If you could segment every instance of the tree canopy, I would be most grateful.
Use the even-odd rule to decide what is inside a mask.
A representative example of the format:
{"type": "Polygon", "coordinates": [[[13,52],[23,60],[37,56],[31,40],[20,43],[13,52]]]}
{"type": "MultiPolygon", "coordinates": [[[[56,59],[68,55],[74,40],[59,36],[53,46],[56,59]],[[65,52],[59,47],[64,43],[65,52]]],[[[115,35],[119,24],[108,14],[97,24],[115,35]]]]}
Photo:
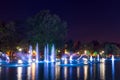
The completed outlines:
{"type": "Polygon", "coordinates": [[[27,37],[29,44],[33,44],[34,45],[38,42],[41,47],[42,47],[46,44],[48,43],[50,44],[54,43],[57,47],[61,47],[64,43],[67,31],[67,26],[66,22],[60,19],[60,17],[55,14],[51,14],[50,11],[46,10],[42,10],[44,11],[41,11],[37,14],[36,15],[31,17],[28,19],[27,20],[27,31],[28,29],[27,33],[27,37]]]}
{"type": "Polygon", "coordinates": [[[15,29],[14,22],[7,23],[1,22],[0,23],[0,50],[4,51],[8,49],[11,50],[9,49],[13,50],[15,45],[16,45],[16,38],[17,40],[15,32],[16,30],[15,29]]]}
{"type": "Polygon", "coordinates": [[[35,46],[37,42],[38,43],[40,48],[44,48],[44,47],[47,43],[50,44],[54,43],[57,48],[63,47],[63,46],[65,39],[67,31],[67,23],[61,19],[60,18],[60,17],[55,14],[51,14],[50,11],[46,10],[42,10],[44,11],[41,11],[35,15],[23,21],[19,21],[19,20],[7,23],[5,23],[1,21],[0,24],[0,50],[4,51],[9,50],[13,50],[18,46],[24,47],[24,48],[29,46],[27,45],[31,45],[35,46]]]}

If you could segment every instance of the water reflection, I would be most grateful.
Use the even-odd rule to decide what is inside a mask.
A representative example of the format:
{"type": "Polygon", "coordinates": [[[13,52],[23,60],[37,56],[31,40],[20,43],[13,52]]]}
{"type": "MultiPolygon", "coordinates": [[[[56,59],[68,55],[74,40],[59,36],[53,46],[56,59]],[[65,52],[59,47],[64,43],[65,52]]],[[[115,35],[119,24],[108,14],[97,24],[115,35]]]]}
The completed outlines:
{"type": "Polygon", "coordinates": [[[35,80],[35,77],[36,67],[35,63],[32,63],[31,70],[32,68],[32,73],[31,71],[32,75],[31,73],[32,77],[32,80],[35,80]]]}
{"type": "Polygon", "coordinates": [[[93,72],[93,67],[91,63],[90,65],[90,77],[92,80],[93,72]]]}
{"type": "Polygon", "coordinates": [[[28,75],[27,80],[29,80],[31,79],[31,67],[28,67],[27,70],[27,77],[28,75]]]}
{"type": "Polygon", "coordinates": [[[100,76],[101,80],[105,80],[105,63],[100,63],[100,76]]]}
{"type": "Polygon", "coordinates": [[[1,66],[0,68],[0,74],[1,72],[1,66]]]}
{"type": "Polygon", "coordinates": [[[87,80],[88,76],[88,66],[86,64],[84,67],[84,80],[87,80]]]}
{"type": "Polygon", "coordinates": [[[18,67],[17,70],[17,78],[18,80],[22,80],[22,67],[18,67]]]}
{"type": "Polygon", "coordinates": [[[77,77],[79,80],[80,76],[80,67],[77,67],[77,77]]]}
{"type": "Polygon", "coordinates": [[[55,80],[55,67],[54,63],[51,63],[50,68],[51,68],[50,71],[51,69],[50,75],[51,73],[51,80],[55,80]]]}
{"type": "Polygon", "coordinates": [[[56,65],[55,74],[56,74],[55,77],[56,75],[56,80],[60,79],[60,66],[56,65]]]}
{"type": "Polygon", "coordinates": [[[65,67],[64,68],[64,79],[67,80],[67,72],[68,70],[67,69],[69,68],[65,67]]]}
{"type": "Polygon", "coordinates": [[[115,74],[115,69],[114,64],[114,60],[112,60],[112,80],[116,79],[114,78],[115,74]]]}
{"type": "Polygon", "coordinates": [[[120,72],[119,66],[118,66],[120,63],[120,61],[108,61],[110,62],[100,63],[93,63],[85,65],[75,66],[61,66],[57,65],[54,63],[41,63],[39,64],[35,63],[31,63],[31,66],[23,67],[0,67],[0,80],[111,80],[109,79],[115,80],[119,80],[120,78],[119,74],[120,72]],[[115,77],[116,76],[118,77],[115,77]]]}
{"type": "Polygon", "coordinates": [[[40,70],[38,69],[38,64],[37,63],[33,63],[31,64],[31,67],[28,67],[27,71],[28,70],[29,79],[30,79],[30,76],[31,76],[31,80],[37,80],[38,79],[38,75],[39,73],[38,72],[40,72],[38,70],[40,70]],[[32,74],[30,75],[30,73],[32,74]],[[30,72],[31,71],[31,72],[30,72]],[[32,75],[32,76],[31,75],[32,75]]]}
{"type": "Polygon", "coordinates": [[[0,66],[0,68],[0,79],[1,77],[2,70],[0,66]]]}
{"type": "Polygon", "coordinates": [[[55,64],[53,63],[44,63],[44,80],[55,80],[55,64]]]}

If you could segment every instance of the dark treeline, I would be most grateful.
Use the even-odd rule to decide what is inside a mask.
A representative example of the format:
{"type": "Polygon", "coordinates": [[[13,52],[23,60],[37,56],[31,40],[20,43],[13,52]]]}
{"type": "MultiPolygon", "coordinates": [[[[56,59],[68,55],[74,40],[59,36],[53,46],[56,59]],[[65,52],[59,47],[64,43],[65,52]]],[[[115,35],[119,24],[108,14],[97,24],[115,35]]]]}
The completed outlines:
{"type": "Polygon", "coordinates": [[[50,11],[48,10],[44,10],[42,11],[41,11],[35,15],[30,17],[23,21],[13,21],[6,23],[2,21],[0,21],[0,50],[4,51],[11,50],[11,51],[16,50],[16,47],[28,48],[29,45],[32,45],[34,48],[37,42],[39,45],[39,49],[40,47],[42,51],[46,43],[52,44],[54,43],[57,48],[61,48],[64,44],[65,39],[67,31],[67,24],[64,20],[60,19],[60,17],[55,14],[50,13],[50,11]]]}
{"type": "Polygon", "coordinates": [[[84,50],[88,50],[90,53],[95,53],[93,52],[101,53],[99,52],[104,51],[104,53],[109,55],[110,54],[116,54],[114,55],[120,54],[120,44],[112,42],[100,42],[96,40],[90,41],[92,42],[86,42],[88,43],[78,41],[68,40],[65,45],[65,49],[69,50],[67,51],[76,52],[80,52],[81,54],[84,53],[84,50]]]}

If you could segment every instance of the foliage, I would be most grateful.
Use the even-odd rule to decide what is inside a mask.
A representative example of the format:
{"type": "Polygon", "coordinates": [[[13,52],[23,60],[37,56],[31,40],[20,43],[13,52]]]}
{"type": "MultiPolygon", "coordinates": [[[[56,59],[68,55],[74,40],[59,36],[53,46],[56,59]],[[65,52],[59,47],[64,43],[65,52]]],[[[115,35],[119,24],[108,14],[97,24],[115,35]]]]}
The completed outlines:
{"type": "Polygon", "coordinates": [[[106,54],[120,54],[120,50],[118,46],[117,48],[117,45],[110,43],[106,43],[104,46],[105,55],[106,54]]]}
{"type": "Polygon", "coordinates": [[[14,22],[7,23],[1,22],[0,23],[0,49],[3,51],[9,50],[13,50],[15,48],[16,42],[15,44],[16,38],[15,29],[14,22]]]}
{"type": "Polygon", "coordinates": [[[67,27],[66,22],[62,21],[57,15],[53,14],[52,15],[49,11],[45,10],[46,11],[42,11],[34,16],[29,18],[27,21],[27,31],[28,29],[27,33],[27,37],[29,44],[33,44],[34,45],[38,42],[41,47],[42,45],[42,48],[45,44],[50,43],[50,44],[55,43],[56,46],[59,47],[63,46],[67,30],[67,27]]]}

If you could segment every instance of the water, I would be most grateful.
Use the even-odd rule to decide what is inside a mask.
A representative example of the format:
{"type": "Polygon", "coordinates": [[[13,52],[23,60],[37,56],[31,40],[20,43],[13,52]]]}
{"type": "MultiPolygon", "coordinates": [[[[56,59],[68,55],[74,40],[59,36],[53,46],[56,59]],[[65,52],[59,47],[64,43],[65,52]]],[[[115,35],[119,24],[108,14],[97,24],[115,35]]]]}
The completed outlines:
{"type": "Polygon", "coordinates": [[[110,60],[103,63],[94,63],[85,65],[75,66],[58,66],[59,62],[57,63],[33,63],[29,66],[17,67],[6,67],[8,66],[4,67],[0,66],[0,80],[120,80],[120,60],[116,60],[114,61],[110,60]]]}
{"type": "Polygon", "coordinates": [[[55,54],[55,48],[53,44],[51,48],[52,49],[50,49],[48,44],[47,44],[44,49],[44,61],[47,62],[55,62],[56,58],[56,54],[55,56],[56,52],[55,54]]]}
{"type": "Polygon", "coordinates": [[[32,46],[30,44],[29,49],[29,60],[27,61],[32,62],[32,46]]]}
{"type": "Polygon", "coordinates": [[[39,53],[38,42],[36,45],[36,62],[40,61],[39,60],[39,53]]]}

